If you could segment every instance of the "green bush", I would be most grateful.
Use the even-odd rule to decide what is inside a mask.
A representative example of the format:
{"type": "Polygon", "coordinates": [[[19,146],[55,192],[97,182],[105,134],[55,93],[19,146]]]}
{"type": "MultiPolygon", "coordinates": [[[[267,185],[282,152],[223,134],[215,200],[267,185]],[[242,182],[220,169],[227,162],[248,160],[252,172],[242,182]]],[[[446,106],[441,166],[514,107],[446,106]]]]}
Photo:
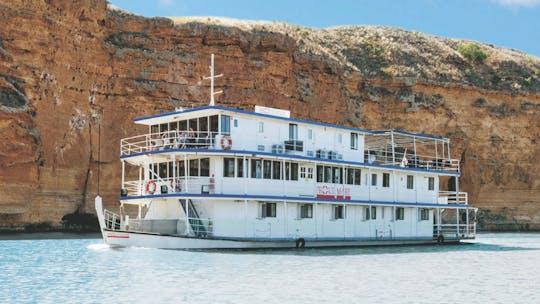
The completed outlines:
{"type": "Polygon", "coordinates": [[[463,44],[458,47],[458,52],[460,52],[465,58],[474,62],[481,63],[490,55],[485,51],[477,44],[473,42],[469,43],[463,44]]]}

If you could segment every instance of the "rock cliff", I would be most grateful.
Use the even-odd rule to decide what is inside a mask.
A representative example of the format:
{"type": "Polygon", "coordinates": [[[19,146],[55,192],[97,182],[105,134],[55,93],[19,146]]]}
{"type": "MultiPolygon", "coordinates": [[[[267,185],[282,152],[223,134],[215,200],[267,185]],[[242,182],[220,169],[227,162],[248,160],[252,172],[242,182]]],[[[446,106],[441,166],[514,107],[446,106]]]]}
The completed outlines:
{"type": "Polygon", "coordinates": [[[131,124],[134,117],[172,110],[176,106],[196,106],[208,103],[208,86],[200,77],[206,75],[210,53],[217,53],[217,72],[227,75],[218,82],[224,93],[218,97],[218,104],[251,110],[255,104],[288,109],[297,117],[370,129],[395,128],[438,134],[451,138],[453,156],[461,159],[463,167],[462,189],[470,193],[470,201],[482,210],[480,219],[484,227],[492,229],[540,229],[540,145],[540,59],[517,51],[476,43],[489,56],[484,60],[474,60],[457,50],[468,41],[435,37],[420,33],[385,27],[346,27],[314,29],[275,22],[248,22],[210,18],[142,18],[108,6],[104,0],[56,1],[0,1],[0,130],[0,227],[13,228],[45,222],[57,227],[65,214],[93,212],[93,198],[97,192],[98,159],[101,163],[101,191],[107,204],[115,205],[120,180],[119,139],[146,131],[131,124]],[[101,129],[101,154],[98,158],[98,125],[101,129]]]}

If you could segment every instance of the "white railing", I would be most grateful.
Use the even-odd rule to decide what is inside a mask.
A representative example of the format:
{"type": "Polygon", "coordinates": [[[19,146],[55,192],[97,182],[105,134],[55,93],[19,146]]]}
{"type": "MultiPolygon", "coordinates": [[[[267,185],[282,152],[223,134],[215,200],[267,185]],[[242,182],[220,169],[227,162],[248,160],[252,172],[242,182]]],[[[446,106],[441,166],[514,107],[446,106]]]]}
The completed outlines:
{"type": "Polygon", "coordinates": [[[105,209],[104,212],[105,227],[108,229],[113,230],[120,230],[121,219],[120,215],[117,214],[105,209]]]}
{"type": "Polygon", "coordinates": [[[184,177],[179,177],[177,178],[163,178],[140,181],[125,181],[123,188],[128,191],[127,196],[133,196],[150,195],[165,194],[162,190],[162,186],[166,186],[166,193],[190,193],[195,194],[214,193],[215,188],[215,184],[212,177],[188,177],[187,179],[184,177]]]}
{"type": "Polygon", "coordinates": [[[188,148],[201,149],[208,149],[215,148],[215,144],[217,132],[199,131],[167,131],[167,132],[144,134],[122,139],[120,145],[121,155],[128,155],[152,151],[172,149],[184,149],[188,148]]]}
{"type": "Polygon", "coordinates": [[[467,238],[476,236],[476,222],[468,224],[434,224],[434,235],[441,235],[452,236],[457,235],[461,237],[463,236],[467,238]]]}
{"type": "Polygon", "coordinates": [[[439,204],[468,204],[468,193],[466,192],[460,192],[456,193],[455,191],[439,191],[439,198],[438,200],[439,204]]]}

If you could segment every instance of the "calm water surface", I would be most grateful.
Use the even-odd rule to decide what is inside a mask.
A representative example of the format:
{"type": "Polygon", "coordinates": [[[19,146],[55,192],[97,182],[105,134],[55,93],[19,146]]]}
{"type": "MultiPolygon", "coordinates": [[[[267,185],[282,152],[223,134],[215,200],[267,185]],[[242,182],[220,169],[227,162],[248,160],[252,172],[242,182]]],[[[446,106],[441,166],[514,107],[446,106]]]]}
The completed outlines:
{"type": "Polygon", "coordinates": [[[97,239],[0,240],[0,303],[249,303],[540,303],[540,234],[482,234],[472,245],[425,246],[376,248],[273,251],[236,251],[194,252],[137,248],[111,249],[97,239]]]}

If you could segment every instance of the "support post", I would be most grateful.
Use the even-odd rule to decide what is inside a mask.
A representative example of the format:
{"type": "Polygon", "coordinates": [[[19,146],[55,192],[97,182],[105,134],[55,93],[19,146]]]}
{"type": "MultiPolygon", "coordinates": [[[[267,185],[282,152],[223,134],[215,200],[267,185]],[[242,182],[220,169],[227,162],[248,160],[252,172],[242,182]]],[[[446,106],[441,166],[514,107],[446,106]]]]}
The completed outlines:
{"type": "Polygon", "coordinates": [[[394,132],[392,129],[391,133],[391,137],[392,153],[392,165],[395,165],[395,147],[394,136],[394,132]]]}

